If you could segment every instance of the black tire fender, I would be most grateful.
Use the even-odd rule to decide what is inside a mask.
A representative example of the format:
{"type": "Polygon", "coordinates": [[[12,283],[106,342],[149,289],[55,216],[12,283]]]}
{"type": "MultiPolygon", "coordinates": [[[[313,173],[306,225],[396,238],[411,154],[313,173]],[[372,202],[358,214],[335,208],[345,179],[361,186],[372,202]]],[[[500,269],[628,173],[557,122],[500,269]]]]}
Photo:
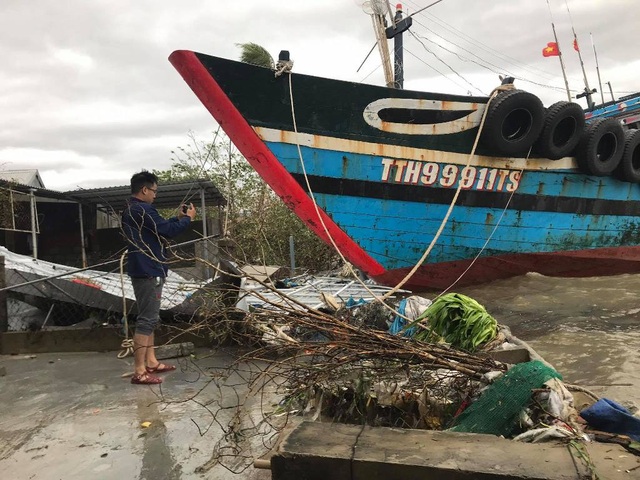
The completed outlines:
{"type": "Polygon", "coordinates": [[[633,183],[640,183],[640,130],[631,129],[624,132],[624,148],[622,158],[615,172],[617,177],[625,181],[633,183]]]}
{"type": "Polygon", "coordinates": [[[492,155],[516,156],[523,156],[527,154],[542,130],[544,119],[544,107],[539,98],[528,92],[521,90],[508,90],[497,95],[489,105],[481,137],[484,144],[492,155]]]}
{"type": "Polygon", "coordinates": [[[611,174],[619,164],[623,154],[625,137],[623,129],[619,121],[613,118],[597,119],[589,124],[584,133],[579,145],[577,153],[577,159],[579,167],[586,173],[597,176],[605,176],[611,174]]]}
{"type": "Polygon", "coordinates": [[[544,158],[555,160],[573,155],[582,137],[585,126],[585,122],[584,113],[580,105],[572,102],[562,101],[553,104],[547,109],[542,130],[538,139],[534,145],[535,152],[544,158]]]}

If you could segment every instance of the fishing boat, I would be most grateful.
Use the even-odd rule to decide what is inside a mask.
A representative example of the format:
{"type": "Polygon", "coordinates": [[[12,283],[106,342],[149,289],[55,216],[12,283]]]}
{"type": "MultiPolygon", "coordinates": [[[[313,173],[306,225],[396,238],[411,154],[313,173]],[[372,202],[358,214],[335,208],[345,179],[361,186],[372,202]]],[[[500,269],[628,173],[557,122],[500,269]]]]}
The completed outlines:
{"type": "Polygon", "coordinates": [[[514,88],[508,77],[493,96],[470,96],[420,92],[316,77],[292,72],[287,52],[282,52],[275,70],[181,49],[171,54],[170,61],[250,164],[292,210],[322,239],[337,246],[345,258],[379,283],[392,286],[405,279],[405,288],[428,290],[475,284],[535,272],[549,276],[578,277],[640,272],[640,137],[613,118],[586,119],[579,104],[563,101],[545,108],[536,95],[514,88]]]}
{"type": "Polygon", "coordinates": [[[585,118],[589,121],[601,118],[617,118],[623,125],[632,129],[636,129],[640,128],[640,92],[637,92],[599,105],[593,109],[585,111],[585,118]]]}

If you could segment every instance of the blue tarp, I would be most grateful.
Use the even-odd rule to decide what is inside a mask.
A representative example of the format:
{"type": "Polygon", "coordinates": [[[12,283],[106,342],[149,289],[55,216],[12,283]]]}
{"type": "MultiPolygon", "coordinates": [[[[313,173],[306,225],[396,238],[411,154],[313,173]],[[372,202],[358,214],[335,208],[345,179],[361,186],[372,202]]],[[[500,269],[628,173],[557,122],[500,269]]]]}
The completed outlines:
{"type": "Polygon", "coordinates": [[[610,433],[626,435],[636,441],[640,441],[640,418],[635,417],[624,407],[609,399],[604,398],[599,400],[593,405],[585,409],[580,412],[581,417],[585,419],[589,425],[595,429],[610,433]]]}
{"type": "MultiPolygon", "coordinates": [[[[396,315],[392,324],[389,328],[389,332],[394,335],[401,334],[408,337],[412,337],[415,333],[416,328],[414,327],[409,328],[403,331],[406,325],[406,321],[402,316],[396,315]]],[[[408,299],[406,298],[401,300],[398,306],[397,311],[400,315],[406,316],[405,312],[408,299]]]]}
{"type": "Polygon", "coordinates": [[[367,304],[368,302],[362,298],[356,301],[351,295],[345,304],[345,307],[348,309],[354,308],[367,304]]]}

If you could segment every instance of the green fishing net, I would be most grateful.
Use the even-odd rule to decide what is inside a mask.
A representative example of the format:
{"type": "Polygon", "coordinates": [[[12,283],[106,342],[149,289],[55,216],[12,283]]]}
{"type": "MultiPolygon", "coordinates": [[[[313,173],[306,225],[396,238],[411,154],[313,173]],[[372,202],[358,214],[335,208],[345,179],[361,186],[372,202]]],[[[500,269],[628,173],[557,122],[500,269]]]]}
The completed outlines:
{"type": "Polygon", "coordinates": [[[531,361],[525,363],[517,364],[484,391],[478,400],[471,405],[455,419],[454,424],[450,431],[501,435],[507,437],[514,431],[518,424],[520,412],[530,403],[532,395],[532,389],[540,388],[551,378],[563,379],[560,374],[540,361],[531,361]]]}

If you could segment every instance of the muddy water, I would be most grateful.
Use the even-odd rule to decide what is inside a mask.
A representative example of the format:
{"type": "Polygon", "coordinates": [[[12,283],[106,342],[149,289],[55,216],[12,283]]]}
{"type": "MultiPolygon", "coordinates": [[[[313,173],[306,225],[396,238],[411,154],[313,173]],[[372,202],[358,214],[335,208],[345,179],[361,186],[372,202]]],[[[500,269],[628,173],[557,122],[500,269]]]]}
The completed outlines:
{"type": "Polygon", "coordinates": [[[597,277],[582,279],[552,278],[534,274],[474,287],[468,287],[453,290],[470,296],[483,304],[499,323],[508,325],[516,336],[526,341],[559,371],[566,381],[579,384],[592,390],[599,395],[618,401],[626,405],[640,404],[640,275],[626,275],[611,277],[597,277]]]}

